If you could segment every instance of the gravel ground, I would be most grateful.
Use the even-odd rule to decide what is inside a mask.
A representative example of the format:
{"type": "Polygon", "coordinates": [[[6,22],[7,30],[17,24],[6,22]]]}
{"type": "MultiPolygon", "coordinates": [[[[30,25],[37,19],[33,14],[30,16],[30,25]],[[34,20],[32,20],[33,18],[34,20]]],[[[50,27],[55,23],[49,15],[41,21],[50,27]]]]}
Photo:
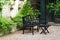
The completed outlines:
{"type": "MultiPolygon", "coordinates": [[[[33,36],[32,33],[28,33],[22,34],[22,31],[19,31],[5,36],[1,37],[0,36],[0,40],[60,40],[60,26],[50,26],[48,30],[51,32],[45,35],[44,34],[40,34],[40,32],[37,32],[35,31],[33,36]]],[[[40,29],[40,31],[41,31],[41,30],[40,29]]]]}

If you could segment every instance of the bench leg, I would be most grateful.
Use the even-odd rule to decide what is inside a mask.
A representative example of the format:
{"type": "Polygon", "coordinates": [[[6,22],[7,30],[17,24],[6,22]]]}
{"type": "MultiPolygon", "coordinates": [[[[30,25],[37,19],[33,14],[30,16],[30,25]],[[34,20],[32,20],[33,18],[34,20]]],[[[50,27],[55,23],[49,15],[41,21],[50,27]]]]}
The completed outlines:
{"type": "Polygon", "coordinates": [[[42,30],[40,34],[45,33],[43,34],[49,33],[48,28],[49,27],[41,27],[42,30]]]}
{"type": "Polygon", "coordinates": [[[49,33],[48,29],[47,32],[49,33]]]}
{"type": "Polygon", "coordinates": [[[31,27],[32,35],[34,35],[34,31],[33,27],[31,27]]]}
{"type": "Polygon", "coordinates": [[[31,31],[31,27],[29,30],[31,31]]]}
{"type": "Polygon", "coordinates": [[[49,27],[45,27],[45,32],[46,30],[48,34],[49,33],[48,28],[49,27]]]}
{"type": "Polygon", "coordinates": [[[24,27],[23,29],[23,35],[24,33],[24,27]]]}
{"type": "Polygon", "coordinates": [[[37,27],[37,32],[39,32],[39,27],[37,27]]]}
{"type": "Polygon", "coordinates": [[[44,33],[45,35],[46,33],[44,27],[41,27],[42,30],[40,34],[44,33]]]}

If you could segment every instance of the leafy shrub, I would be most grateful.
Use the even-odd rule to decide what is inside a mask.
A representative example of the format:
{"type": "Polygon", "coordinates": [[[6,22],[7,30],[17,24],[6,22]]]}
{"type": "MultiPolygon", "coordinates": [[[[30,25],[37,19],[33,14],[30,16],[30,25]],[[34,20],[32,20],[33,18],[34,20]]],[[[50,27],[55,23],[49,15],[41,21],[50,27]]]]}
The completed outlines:
{"type": "Polygon", "coordinates": [[[19,12],[15,18],[13,18],[13,21],[17,23],[18,26],[17,26],[19,29],[22,28],[22,24],[23,26],[22,21],[22,17],[28,15],[33,15],[31,14],[35,15],[33,14],[39,14],[40,13],[39,10],[35,9],[34,11],[31,7],[31,5],[30,1],[27,1],[24,5],[21,11],[19,11],[19,12]]]}
{"type": "Polygon", "coordinates": [[[11,26],[15,24],[14,23],[12,20],[9,20],[4,18],[0,18],[1,19],[0,22],[0,32],[4,33],[2,34],[7,34],[11,32],[12,28],[13,27],[15,26],[11,26]]]}

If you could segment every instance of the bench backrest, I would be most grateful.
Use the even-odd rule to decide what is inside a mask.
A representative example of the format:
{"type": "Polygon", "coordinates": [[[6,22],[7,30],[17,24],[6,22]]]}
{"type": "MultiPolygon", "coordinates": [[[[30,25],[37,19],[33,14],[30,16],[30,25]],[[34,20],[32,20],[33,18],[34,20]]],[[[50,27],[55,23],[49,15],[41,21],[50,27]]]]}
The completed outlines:
{"type": "Polygon", "coordinates": [[[37,15],[29,15],[22,17],[23,21],[23,26],[30,26],[30,25],[34,26],[34,25],[38,20],[39,22],[39,16],[37,15]]]}

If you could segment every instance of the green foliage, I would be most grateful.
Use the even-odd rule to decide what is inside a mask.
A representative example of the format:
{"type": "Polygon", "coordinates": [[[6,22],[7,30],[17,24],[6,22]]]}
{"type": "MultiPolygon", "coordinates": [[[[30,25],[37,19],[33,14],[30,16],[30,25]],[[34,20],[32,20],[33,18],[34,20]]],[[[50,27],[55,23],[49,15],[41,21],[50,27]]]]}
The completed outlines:
{"type": "Polygon", "coordinates": [[[39,11],[37,10],[38,9],[32,10],[30,1],[27,1],[24,5],[21,11],[19,11],[19,12],[15,18],[12,18],[14,19],[12,20],[18,24],[18,28],[21,28],[23,24],[22,23],[22,17],[28,15],[40,14],[39,13],[39,11]]]}
{"type": "Polygon", "coordinates": [[[49,3],[47,7],[47,8],[51,10],[48,11],[53,10],[54,12],[54,16],[59,16],[60,14],[60,1],[58,0],[56,0],[56,3],[49,3]]]}
{"type": "Polygon", "coordinates": [[[22,10],[19,12],[19,14],[23,14],[25,16],[31,14],[39,13],[39,11],[37,9],[33,10],[33,7],[32,9],[30,1],[27,1],[24,5],[22,10]]]}
{"type": "Polygon", "coordinates": [[[8,3],[10,1],[8,0],[0,0],[0,7],[3,7],[3,5],[8,3]]]}
{"type": "Polygon", "coordinates": [[[0,0],[0,8],[2,8],[5,4],[9,4],[9,6],[12,6],[14,4],[14,0],[0,0]]]}
{"type": "Polygon", "coordinates": [[[9,20],[4,18],[0,18],[1,19],[0,22],[0,32],[4,33],[2,34],[7,34],[11,32],[12,28],[13,26],[14,28],[13,24],[14,26],[14,22],[11,20],[9,20]]]}

